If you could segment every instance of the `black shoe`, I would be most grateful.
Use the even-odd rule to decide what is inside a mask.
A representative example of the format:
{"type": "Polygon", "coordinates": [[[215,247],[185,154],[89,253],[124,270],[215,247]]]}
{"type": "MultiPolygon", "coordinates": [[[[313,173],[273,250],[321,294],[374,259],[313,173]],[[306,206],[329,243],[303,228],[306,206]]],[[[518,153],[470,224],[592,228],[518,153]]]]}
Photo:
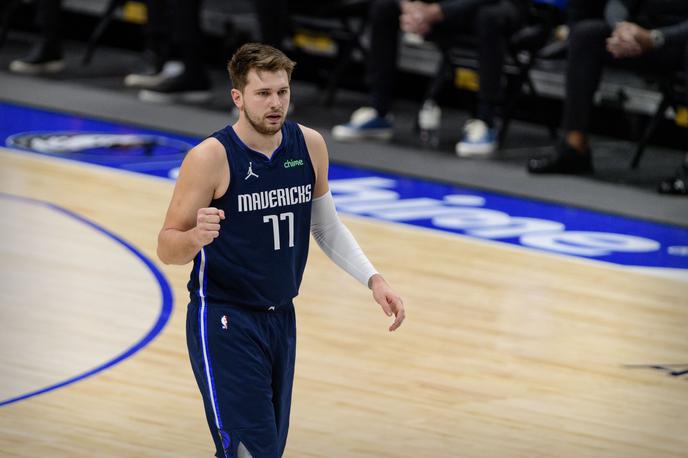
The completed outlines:
{"type": "Polygon", "coordinates": [[[589,149],[583,153],[579,153],[567,144],[563,140],[558,146],[554,156],[539,158],[532,158],[528,160],[527,167],[528,171],[533,174],[588,174],[593,172],[593,168],[591,158],[591,153],[589,149]]]}
{"type": "Polygon", "coordinates": [[[9,70],[15,73],[31,75],[50,74],[59,73],[65,68],[65,64],[60,47],[53,44],[40,43],[33,47],[27,56],[12,61],[9,66],[9,70]]]}
{"type": "Polygon", "coordinates": [[[187,72],[184,72],[176,76],[170,78],[166,78],[160,83],[148,89],[141,90],[139,93],[139,99],[147,102],[160,103],[184,102],[193,103],[200,103],[208,101],[212,97],[211,90],[211,84],[209,78],[203,73],[192,75],[187,72]]]}

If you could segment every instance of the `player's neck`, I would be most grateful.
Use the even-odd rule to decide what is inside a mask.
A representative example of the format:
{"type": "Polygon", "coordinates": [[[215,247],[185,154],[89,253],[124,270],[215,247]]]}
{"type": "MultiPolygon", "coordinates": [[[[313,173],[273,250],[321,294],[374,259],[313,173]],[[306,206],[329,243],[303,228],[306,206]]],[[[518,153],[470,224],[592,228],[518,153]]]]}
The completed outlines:
{"type": "Polygon", "coordinates": [[[271,157],[273,153],[279,146],[282,140],[282,131],[280,130],[274,134],[265,135],[260,133],[247,121],[242,117],[233,125],[234,131],[244,144],[253,150],[264,154],[268,157],[271,157]]]}

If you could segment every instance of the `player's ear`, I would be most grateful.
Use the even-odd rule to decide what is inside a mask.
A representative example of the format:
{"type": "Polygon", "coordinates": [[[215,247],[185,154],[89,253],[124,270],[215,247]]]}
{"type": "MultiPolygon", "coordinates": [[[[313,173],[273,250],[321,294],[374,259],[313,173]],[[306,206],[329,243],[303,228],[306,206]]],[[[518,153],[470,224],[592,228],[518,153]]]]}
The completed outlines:
{"type": "Polygon", "coordinates": [[[243,96],[242,92],[232,87],[231,92],[231,96],[234,103],[237,107],[237,108],[241,109],[243,105],[243,96]]]}

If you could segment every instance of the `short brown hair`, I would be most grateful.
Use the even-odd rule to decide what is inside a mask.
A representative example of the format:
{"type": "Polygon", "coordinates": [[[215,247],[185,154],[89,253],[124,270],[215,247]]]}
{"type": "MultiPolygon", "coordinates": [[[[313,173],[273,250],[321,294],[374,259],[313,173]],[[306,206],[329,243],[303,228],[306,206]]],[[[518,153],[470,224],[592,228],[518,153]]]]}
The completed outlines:
{"type": "Polygon", "coordinates": [[[259,43],[247,43],[240,47],[232,57],[227,66],[229,74],[233,87],[242,92],[248,82],[247,77],[250,70],[276,72],[281,70],[285,70],[290,81],[292,71],[296,63],[290,59],[281,51],[271,46],[259,43]]]}

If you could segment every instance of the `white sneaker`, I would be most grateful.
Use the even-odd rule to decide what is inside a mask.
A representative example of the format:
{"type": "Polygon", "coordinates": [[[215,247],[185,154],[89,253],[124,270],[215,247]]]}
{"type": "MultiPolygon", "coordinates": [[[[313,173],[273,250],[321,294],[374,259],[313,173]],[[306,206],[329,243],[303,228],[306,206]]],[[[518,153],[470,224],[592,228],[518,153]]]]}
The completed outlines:
{"type": "Polygon", "coordinates": [[[347,124],[336,125],[332,130],[332,134],[335,140],[344,141],[362,139],[390,140],[393,134],[393,128],[391,120],[386,117],[381,117],[374,108],[368,107],[362,107],[355,110],[347,124]]]}
{"type": "Polygon", "coordinates": [[[469,119],[466,123],[463,129],[463,137],[456,145],[456,154],[460,157],[467,157],[488,156],[494,153],[497,149],[496,132],[495,128],[489,128],[486,123],[478,119],[469,119]]]}
{"type": "Polygon", "coordinates": [[[440,128],[442,111],[440,107],[432,100],[426,100],[418,114],[418,125],[421,130],[437,130],[440,128]]]}
{"type": "Polygon", "coordinates": [[[163,66],[161,71],[154,74],[136,73],[128,74],[124,79],[124,86],[129,87],[143,89],[150,89],[162,83],[165,79],[174,77],[180,75],[184,70],[184,63],[177,61],[167,61],[163,66]]]}
{"type": "Polygon", "coordinates": [[[27,75],[34,75],[55,74],[63,71],[65,67],[65,61],[62,59],[40,62],[30,62],[19,59],[16,59],[11,62],[8,69],[12,72],[27,75]]]}
{"type": "Polygon", "coordinates": [[[439,131],[441,124],[441,109],[433,100],[426,100],[418,114],[418,124],[420,140],[423,145],[429,146],[435,148],[439,146],[439,131]]]}

